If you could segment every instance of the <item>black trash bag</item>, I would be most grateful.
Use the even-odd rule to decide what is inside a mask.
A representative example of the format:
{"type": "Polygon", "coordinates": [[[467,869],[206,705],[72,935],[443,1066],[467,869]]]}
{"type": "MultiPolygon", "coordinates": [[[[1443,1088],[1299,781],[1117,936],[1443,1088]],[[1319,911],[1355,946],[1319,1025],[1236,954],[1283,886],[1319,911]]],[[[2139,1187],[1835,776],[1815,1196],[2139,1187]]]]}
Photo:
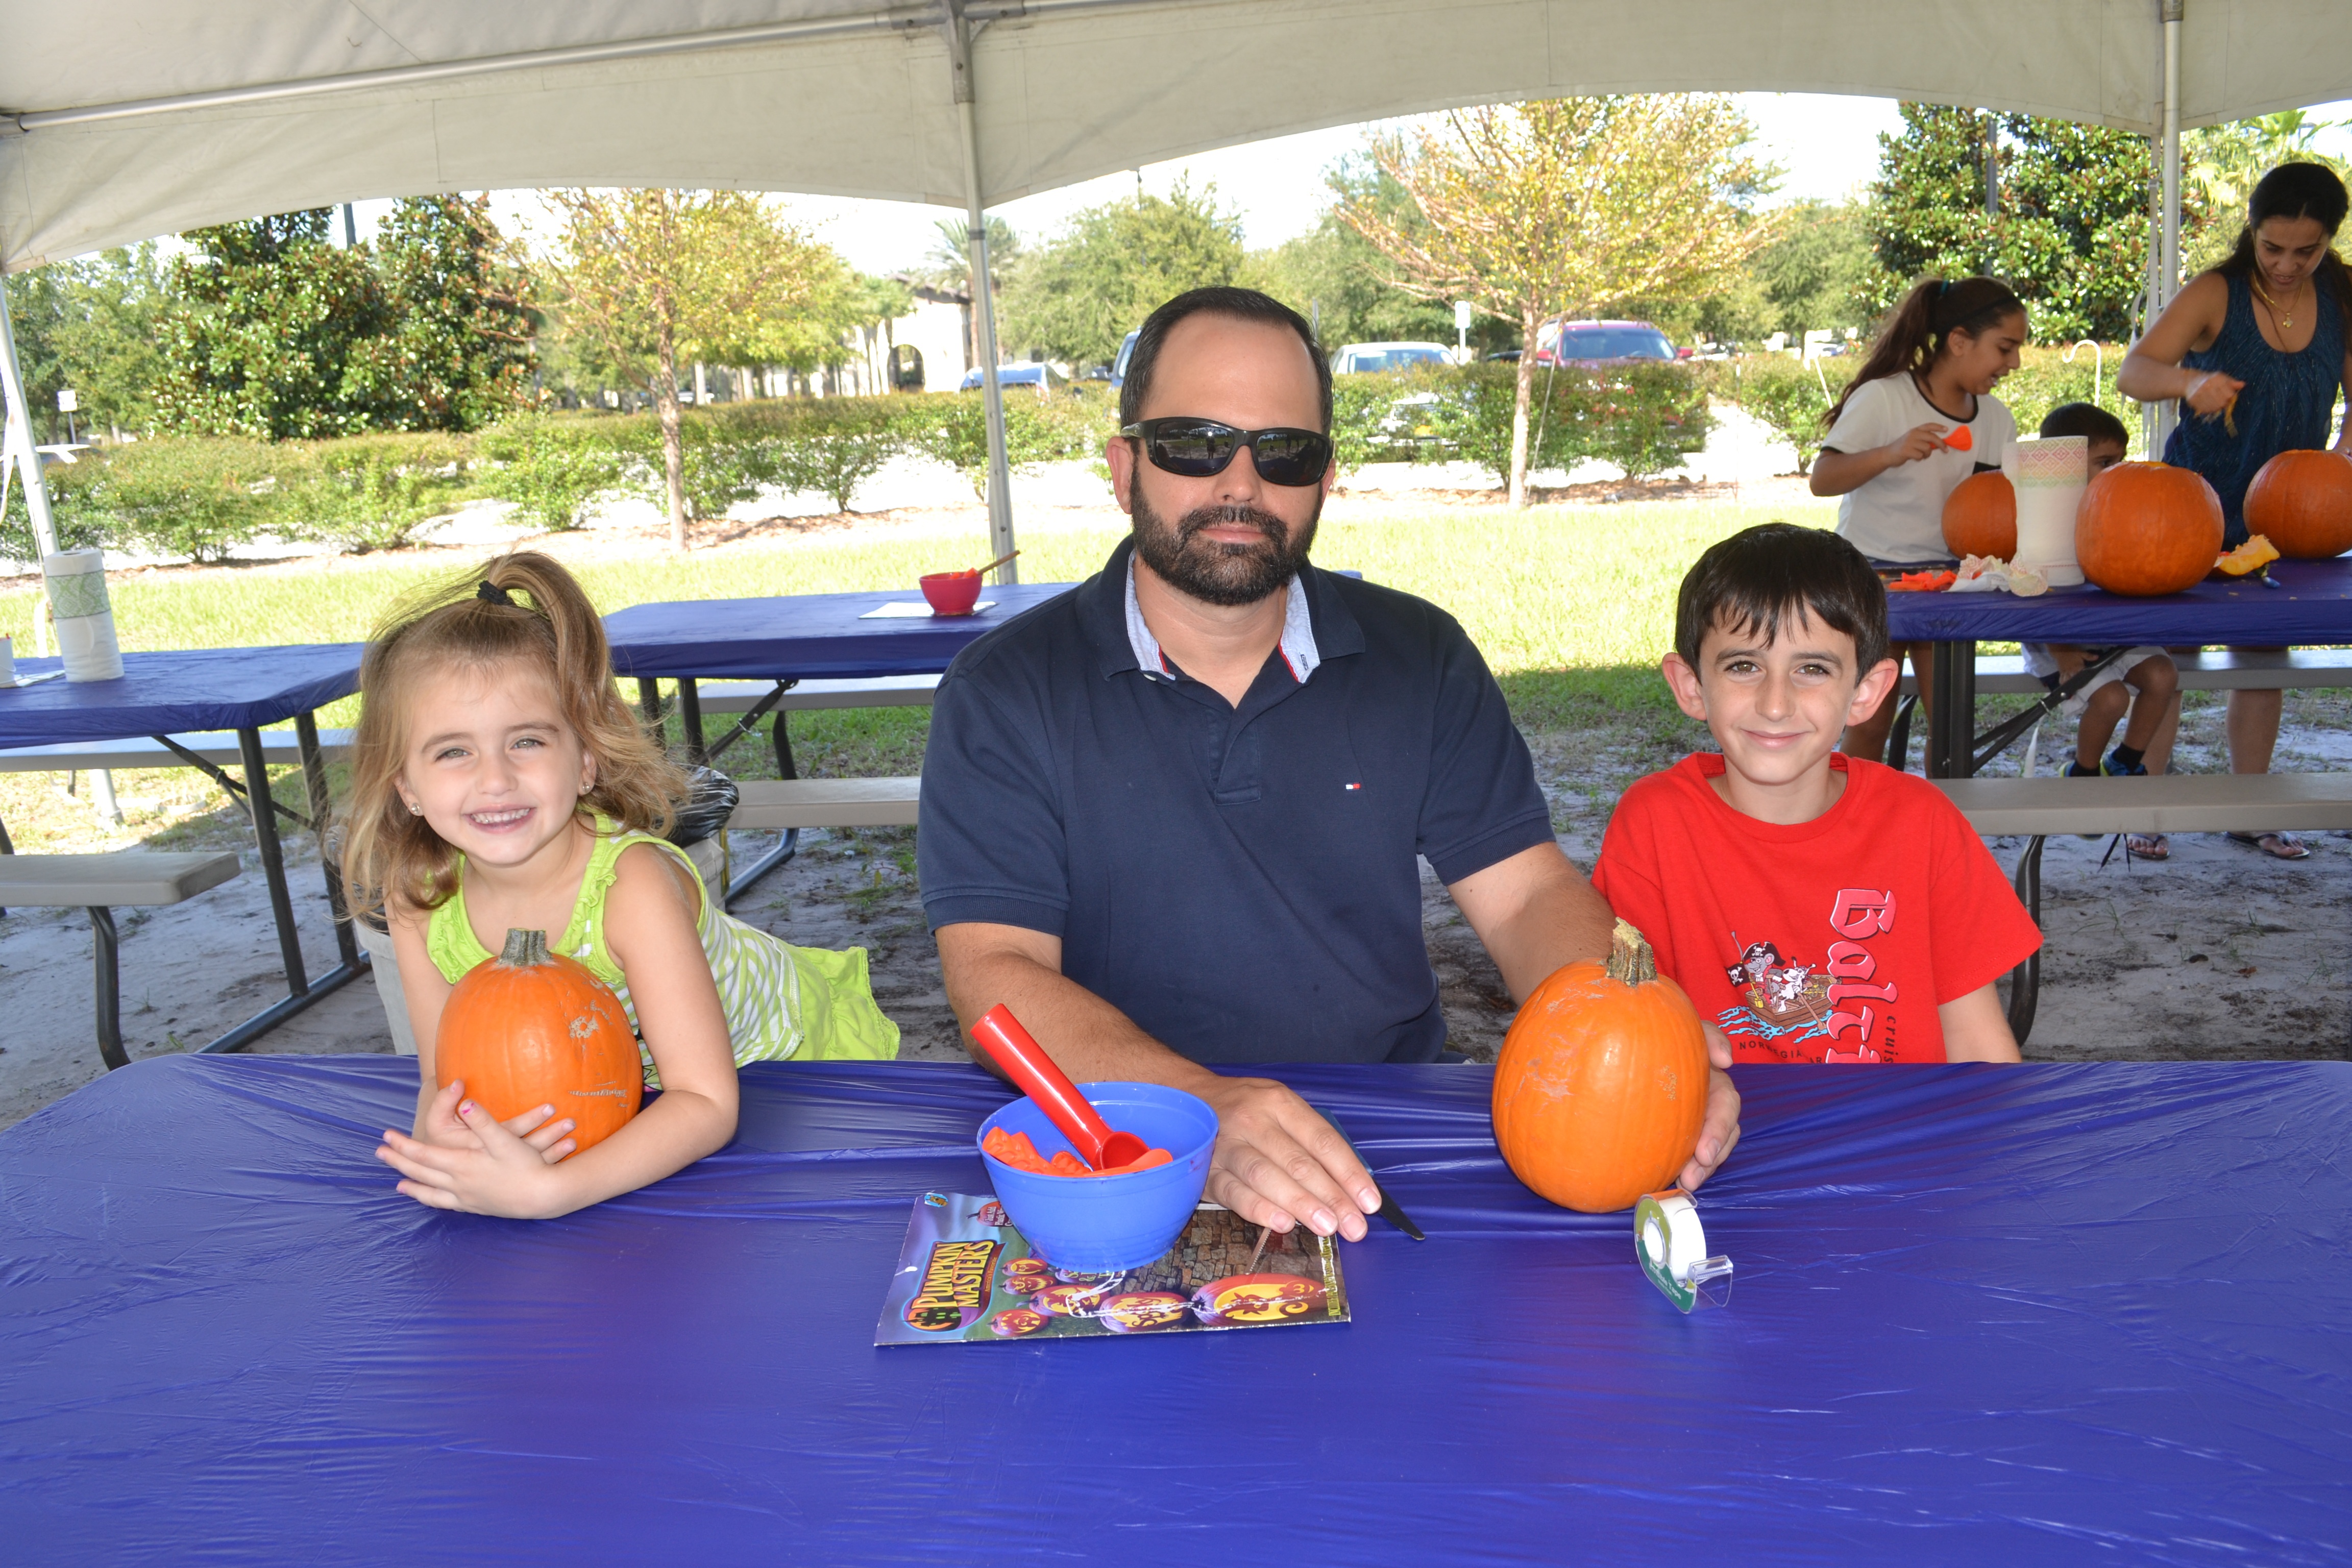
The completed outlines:
{"type": "Polygon", "coordinates": [[[715,837],[725,826],[740,798],[738,784],[723,772],[704,764],[687,769],[690,787],[688,801],[678,811],[667,833],[667,841],[682,848],[715,837]]]}

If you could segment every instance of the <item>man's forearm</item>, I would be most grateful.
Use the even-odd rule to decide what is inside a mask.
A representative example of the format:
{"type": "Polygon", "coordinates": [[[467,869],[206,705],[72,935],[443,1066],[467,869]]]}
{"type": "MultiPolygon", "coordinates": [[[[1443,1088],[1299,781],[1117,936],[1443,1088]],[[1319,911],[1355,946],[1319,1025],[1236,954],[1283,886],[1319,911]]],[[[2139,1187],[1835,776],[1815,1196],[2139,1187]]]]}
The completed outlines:
{"type": "Polygon", "coordinates": [[[971,1045],[970,1026],[992,1005],[1005,1005],[1073,1081],[1115,1080],[1158,1083],[1199,1093],[1202,1081],[1217,1076],[1159,1043],[1114,1006],[1067,978],[1037,955],[999,947],[948,957],[952,944],[942,941],[942,976],[966,1048],[993,1072],[996,1066],[971,1045]]]}
{"type": "Polygon", "coordinates": [[[1520,1001],[1559,968],[1578,961],[1601,958],[1609,952],[1614,918],[1604,900],[1556,847],[1546,845],[1528,850],[1454,886],[1454,894],[1501,973],[1514,999],[1520,1001]]]}

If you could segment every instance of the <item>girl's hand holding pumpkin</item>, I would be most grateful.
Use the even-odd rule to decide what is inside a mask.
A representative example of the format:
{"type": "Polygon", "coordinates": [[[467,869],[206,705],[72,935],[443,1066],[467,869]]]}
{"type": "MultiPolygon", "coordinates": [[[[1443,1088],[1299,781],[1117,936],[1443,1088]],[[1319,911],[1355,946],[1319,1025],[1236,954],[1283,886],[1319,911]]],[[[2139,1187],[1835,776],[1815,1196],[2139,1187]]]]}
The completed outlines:
{"type": "Polygon", "coordinates": [[[472,1100],[460,1099],[454,1109],[457,1121],[477,1142],[474,1149],[440,1146],[387,1129],[376,1156],[403,1174],[398,1191],[429,1206],[516,1218],[546,1217],[572,1211],[568,1175],[551,1169],[550,1153],[560,1142],[544,1151],[518,1135],[472,1100]]]}
{"type": "MultiPolygon", "coordinates": [[[[419,1142],[439,1148],[476,1150],[483,1147],[480,1138],[457,1116],[457,1107],[465,1093],[464,1080],[457,1079],[439,1090],[418,1120],[413,1136],[419,1142]]],[[[504,1129],[539,1151],[548,1164],[556,1163],[574,1152],[576,1144],[568,1137],[576,1124],[572,1119],[554,1120],[554,1106],[544,1103],[502,1122],[504,1129]]]]}

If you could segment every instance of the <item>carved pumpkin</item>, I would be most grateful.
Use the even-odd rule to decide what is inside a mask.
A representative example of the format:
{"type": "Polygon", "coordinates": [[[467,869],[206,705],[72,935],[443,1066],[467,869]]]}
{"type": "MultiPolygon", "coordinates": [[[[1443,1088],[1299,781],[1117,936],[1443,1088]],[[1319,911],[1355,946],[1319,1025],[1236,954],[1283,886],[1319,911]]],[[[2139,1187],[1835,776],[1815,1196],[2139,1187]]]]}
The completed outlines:
{"type": "Polygon", "coordinates": [[[2017,506],[2014,488],[2005,474],[1995,471],[1972,475],[1958,485],[1947,499],[1942,514],[1942,533],[1948,548],[1956,555],[2013,559],[2017,547],[2017,506]]]}
{"type": "Polygon", "coordinates": [[[571,1118],[578,1124],[571,1136],[583,1151],[614,1132],[635,1114],[644,1092],[637,1045],[620,1000],[583,964],[549,951],[544,931],[512,930],[500,954],[476,966],[457,983],[444,1008],[436,1042],[435,1065],[438,1086],[462,1078],[467,1096],[503,1121],[542,1104],[554,1104],[556,1119],[571,1118]]]}
{"type": "Polygon", "coordinates": [[[2128,596],[2154,596],[2181,592],[2203,579],[2212,569],[2221,550],[2224,527],[2221,504],[2211,486],[2193,470],[2156,462],[2124,462],[2111,467],[2090,479],[2076,517],[2075,556],[2087,580],[2109,592],[2128,596]]]}
{"type": "Polygon", "coordinates": [[[1708,1086],[1708,1064],[1701,1022],[1679,984],[1657,973],[1652,949],[1638,931],[1621,919],[1607,962],[1565,965],[1541,984],[1522,1006],[1506,1039],[1493,1082],[1492,1114],[1496,1143],[1516,1175],[1538,1194],[1564,1207],[1594,1214],[1627,1209],[1643,1194],[1670,1186],[1698,1145],[1708,1086]]]}
{"type": "Polygon", "coordinates": [[[2293,450],[2277,454],[2257,474],[2245,494],[2243,514],[2249,530],[2267,536],[2282,555],[2293,559],[2326,559],[2352,549],[2352,460],[2333,451],[2293,450]]]}

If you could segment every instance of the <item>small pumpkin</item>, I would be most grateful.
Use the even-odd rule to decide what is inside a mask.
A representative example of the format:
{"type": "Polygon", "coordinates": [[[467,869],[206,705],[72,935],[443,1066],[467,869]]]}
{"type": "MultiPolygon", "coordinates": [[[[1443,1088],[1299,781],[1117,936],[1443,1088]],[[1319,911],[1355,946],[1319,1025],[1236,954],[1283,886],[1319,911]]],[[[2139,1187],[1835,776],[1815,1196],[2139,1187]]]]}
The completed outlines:
{"type": "Polygon", "coordinates": [[[2155,596],[2180,592],[2200,581],[2212,570],[2223,539],[2223,517],[2219,499],[2210,483],[2192,470],[2158,462],[2123,462],[2111,467],[2091,479],[2077,512],[2075,556],[2087,580],[2107,591],[2126,596],[2155,596]]]}
{"type": "Polygon", "coordinates": [[[2258,471],[2246,492],[2242,511],[2248,528],[2268,537],[2283,556],[2293,559],[2326,559],[2352,549],[2352,459],[2334,451],[2292,450],[2276,455],[2258,471]]]}
{"type": "Polygon", "coordinates": [[[1698,1145],[1708,1086],[1708,1065],[1702,1023],[1677,983],[1657,973],[1652,947],[1635,928],[1620,919],[1606,963],[1584,962],[1562,967],[1537,987],[1522,1006],[1506,1038],[1494,1078],[1491,1108],[1496,1143],[1514,1173],[1538,1194],[1561,1206],[1592,1214],[1624,1210],[1643,1194],[1672,1184],[1698,1145]]]}
{"type": "Polygon", "coordinates": [[[2263,534],[2255,533],[2238,548],[2219,557],[2216,563],[2217,570],[2226,576],[2242,577],[2259,570],[2269,563],[2280,559],[2280,552],[2263,534]]]}
{"type": "Polygon", "coordinates": [[[2011,561],[2017,550],[2017,504],[2014,488],[2007,476],[1996,470],[1973,475],[1960,483],[1947,499],[1942,514],[1942,534],[1948,550],[1960,558],[1976,556],[2011,561]]]}
{"type": "Polygon", "coordinates": [[[441,1088],[462,1078],[468,1097],[503,1121],[548,1102],[578,1125],[571,1135],[580,1151],[599,1142],[631,1120],[642,1102],[643,1084],[637,1044],[619,999],[584,964],[549,951],[544,931],[509,930],[502,953],[476,966],[457,983],[443,1009],[435,1048],[436,1078],[441,1088]]]}

